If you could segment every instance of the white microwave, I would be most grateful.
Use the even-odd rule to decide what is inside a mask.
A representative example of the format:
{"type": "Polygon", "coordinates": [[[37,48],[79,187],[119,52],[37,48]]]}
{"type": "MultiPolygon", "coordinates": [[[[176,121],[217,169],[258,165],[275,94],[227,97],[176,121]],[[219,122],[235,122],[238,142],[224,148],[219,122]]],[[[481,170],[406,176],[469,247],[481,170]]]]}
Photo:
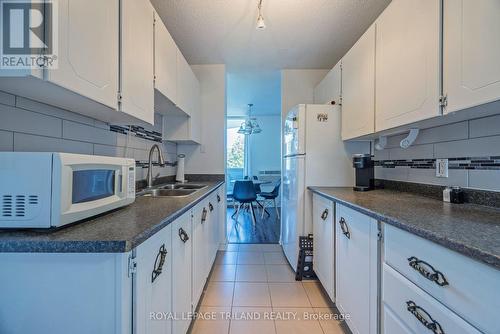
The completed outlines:
{"type": "Polygon", "coordinates": [[[62,153],[10,152],[0,152],[0,228],[51,228],[58,227],[88,218],[135,202],[135,163],[134,159],[62,153]]]}

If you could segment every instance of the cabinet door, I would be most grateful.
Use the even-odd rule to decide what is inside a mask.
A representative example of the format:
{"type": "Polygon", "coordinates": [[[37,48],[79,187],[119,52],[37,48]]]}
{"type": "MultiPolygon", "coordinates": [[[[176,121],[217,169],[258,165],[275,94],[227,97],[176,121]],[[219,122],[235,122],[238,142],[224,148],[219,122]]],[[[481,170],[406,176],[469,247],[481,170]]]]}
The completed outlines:
{"type": "Polygon", "coordinates": [[[47,71],[48,80],[62,87],[112,108],[117,109],[118,100],[117,95],[118,91],[119,65],[118,42],[119,30],[119,0],[106,1],[96,0],[59,0],[58,9],[59,56],[57,69],[47,71]]]}
{"type": "Polygon", "coordinates": [[[332,202],[318,195],[314,194],[313,197],[313,224],[314,246],[313,268],[323,286],[332,300],[334,300],[334,278],[333,274],[334,264],[334,257],[333,238],[334,234],[333,227],[334,218],[333,204],[332,202]]]}
{"type": "Polygon", "coordinates": [[[122,97],[120,110],[148,123],[154,124],[154,88],[153,79],[154,75],[153,62],[153,41],[154,31],[153,26],[154,14],[154,10],[149,0],[122,0],[122,17],[121,32],[122,36],[121,55],[121,95],[122,97]]]}
{"type": "Polygon", "coordinates": [[[191,73],[191,82],[190,86],[192,87],[190,91],[191,95],[190,100],[191,105],[190,110],[191,110],[190,119],[190,130],[189,134],[190,138],[188,138],[194,142],[201,143],[202,122],[201,97],[201,93],[200,84],[197,78],[192,71],[191,73]]]}
{"type": "Polygon", "coordinates": [[[218,216],[218,223],[217,221],[218,226],[217,231],[218,229],[217,240],[217,251],[219,248],[220,243],[226,243],[226,214],[227,206],[226,195],[225,190],[226,192],[226,187],[223,183],[219,189],[219,193],[218,194],[220,198],[219,206],[218,211],[219,209],[218,216]]]}
{"type": "Polygon", "coordinates": [[[340,62],[332,68],[321,82],[315,87],[314,92],[314,103],[319,104],[332,104],[333,101],[336,104],[340,104],[341,76],[341,64],[340,62]]]}
{"type": "Polygon", "coordinates": [[[188,115],[192,114],[191,113],[191,107],[190,95],[192,94],[191,90],[192,80],[192,71],[189,65],[184,57],[178,49],[177,51],[177,106],[188,115]]]}
{"type": "Polygon", "coordinates": [[[192,310],[192,252],[193,238],[191,224],[191,211],[183,215],[172,223],[172,265],[174,269],[172,280],[172,309],[176,318],[173,322],[172,329],[172,333],[178,334],[186,333],[190,325],[190,320],[187,316],[192,310]]]}
{"type": "Polygon", "coordinates": [[[155,89],[159,91],[173,103],[177,104],[177,56],[178,48],[160,17],[156,14],[155,21],[155,48],[154,46],[155,54],[155,89]]]}
{"type": "Polygon", "coordinates": [[[201,296],[208,275],[207,272],[208,262],[207,264],[209,245],[209,217],[208,200],[204,200],[193,209],[193,219],[192,223],[193,229],[193,255],[192,270],[193,274],[192,297],[192,304],[196,306],[201,296]]]}
{"type": "Polygon", "coordinates": [[[336,295],[336,305],[343,314],[350,314],[350,318],[346,320],[349,327],[353,333],[376,333],[377,327],[377,268],[378,264],[377,249],[377,224],[375,220],[341,205],[336,204],[336,211],[336,295]]]}
{"type": "Polygon", "coordinates": [[[150,313],[160,312],[163,314],[169,314],[172,310],[172,232],[171,224],[164,228],[142,244],[136,248],[136,255],[137,269],[134,284],[135,297],[134,324],[135,326],[134,333],[160,334],[171,333],[171,320],[167,319],[156,320],[150,318],[150,313]]]}
{"type": "Polygon", "coordinates": [[[443,39],[444,49],[443,75],[444,93],[448,98],[448,104],[444,111],[448,113],[500,99],[500,1],[496,0],[444,0],[444,35],[443,39]]]}
{"type": "Polygon", "coordinates": [[[347,53],[342,60],[342,139],[346,140],[373,133],[375,129],[375,49],[375,27],[371,26],[347,53]]]}
{"type": "Polygon", "coordinates": [[[393,0],[376,21],[376,121],[375,131],[379,131],[407,124],[440,115],[440,107],[439,103],[440,89],[440,1],[432,0],[393,0]]]}
{"type": "Polygon", "coordinates": [[[216,250],[217,246],[217,230],[218,210],[217,193],[215,193],[210,196],[208,207],[209,207],[209,251],[207,255],[207,277],[215,259],[216,250]]]}

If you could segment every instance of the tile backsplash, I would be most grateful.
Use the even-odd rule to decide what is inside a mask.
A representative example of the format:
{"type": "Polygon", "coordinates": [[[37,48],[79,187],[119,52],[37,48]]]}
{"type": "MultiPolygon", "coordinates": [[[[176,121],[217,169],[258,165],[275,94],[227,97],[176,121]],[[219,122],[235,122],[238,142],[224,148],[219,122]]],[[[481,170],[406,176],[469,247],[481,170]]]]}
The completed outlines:
{"type": "Polygon", "coordinates": [[[376,164],[375,175],[378,179],[449,186],[454,185],[474,189],[500,191],[500,115],[495,115],[422,130],[414,144],[407,149],[400,148],[399,143],[406,135],[396,135],[388,137],[388,143],[386,149],[374,152],[376,164]],[[435,162],[437,158],[449,158],[449,178],[439,178],[435,176],[435,162]]]}
{"type": "MultiPolygon", "coordinates": [[[[156,125],[150,129],[139,127],[110,126],[109,124],[52,106],[9,94],[0,91],[0,151],[49,151],[132,158],[139,162],[147,162],[150,147],[156,143],[162,145],[167,161],[175,161],[177,154],[177,145],[173,143],[161,143],[161,116],[157,116],[155,121],[156,125]]],[[[175,167],[156,167],[154,169],[154,175],[165,176],[175,175],[175,167]]],[[[136,175],[137,180],[146,179],[147,168],[137,168],[136,175]]]]}

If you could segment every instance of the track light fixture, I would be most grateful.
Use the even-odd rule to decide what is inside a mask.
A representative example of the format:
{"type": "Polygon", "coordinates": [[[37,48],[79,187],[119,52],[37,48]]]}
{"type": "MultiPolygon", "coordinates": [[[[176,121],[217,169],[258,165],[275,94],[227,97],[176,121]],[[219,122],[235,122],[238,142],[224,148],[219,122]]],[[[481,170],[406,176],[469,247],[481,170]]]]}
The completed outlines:
{"type": "Polygon", "coordinates": [[[264,0],[259,0],[258,7],[258,15],[256,28],[261,30],[266,28],[266,26],[263,15],[262,14],[262,1],[264,0]]]}

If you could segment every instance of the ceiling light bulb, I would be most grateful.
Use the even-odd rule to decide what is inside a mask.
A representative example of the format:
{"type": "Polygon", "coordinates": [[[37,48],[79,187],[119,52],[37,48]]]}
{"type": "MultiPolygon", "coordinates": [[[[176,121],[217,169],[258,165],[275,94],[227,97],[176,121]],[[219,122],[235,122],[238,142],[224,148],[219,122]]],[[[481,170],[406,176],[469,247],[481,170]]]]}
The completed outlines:
{"type": "Polygon", "coordinates": [[[264,19],[262,15],[260,13],[257,20],[257,24],[256,28],[259,29],[265,29],[266,27],[264,19]]]}

